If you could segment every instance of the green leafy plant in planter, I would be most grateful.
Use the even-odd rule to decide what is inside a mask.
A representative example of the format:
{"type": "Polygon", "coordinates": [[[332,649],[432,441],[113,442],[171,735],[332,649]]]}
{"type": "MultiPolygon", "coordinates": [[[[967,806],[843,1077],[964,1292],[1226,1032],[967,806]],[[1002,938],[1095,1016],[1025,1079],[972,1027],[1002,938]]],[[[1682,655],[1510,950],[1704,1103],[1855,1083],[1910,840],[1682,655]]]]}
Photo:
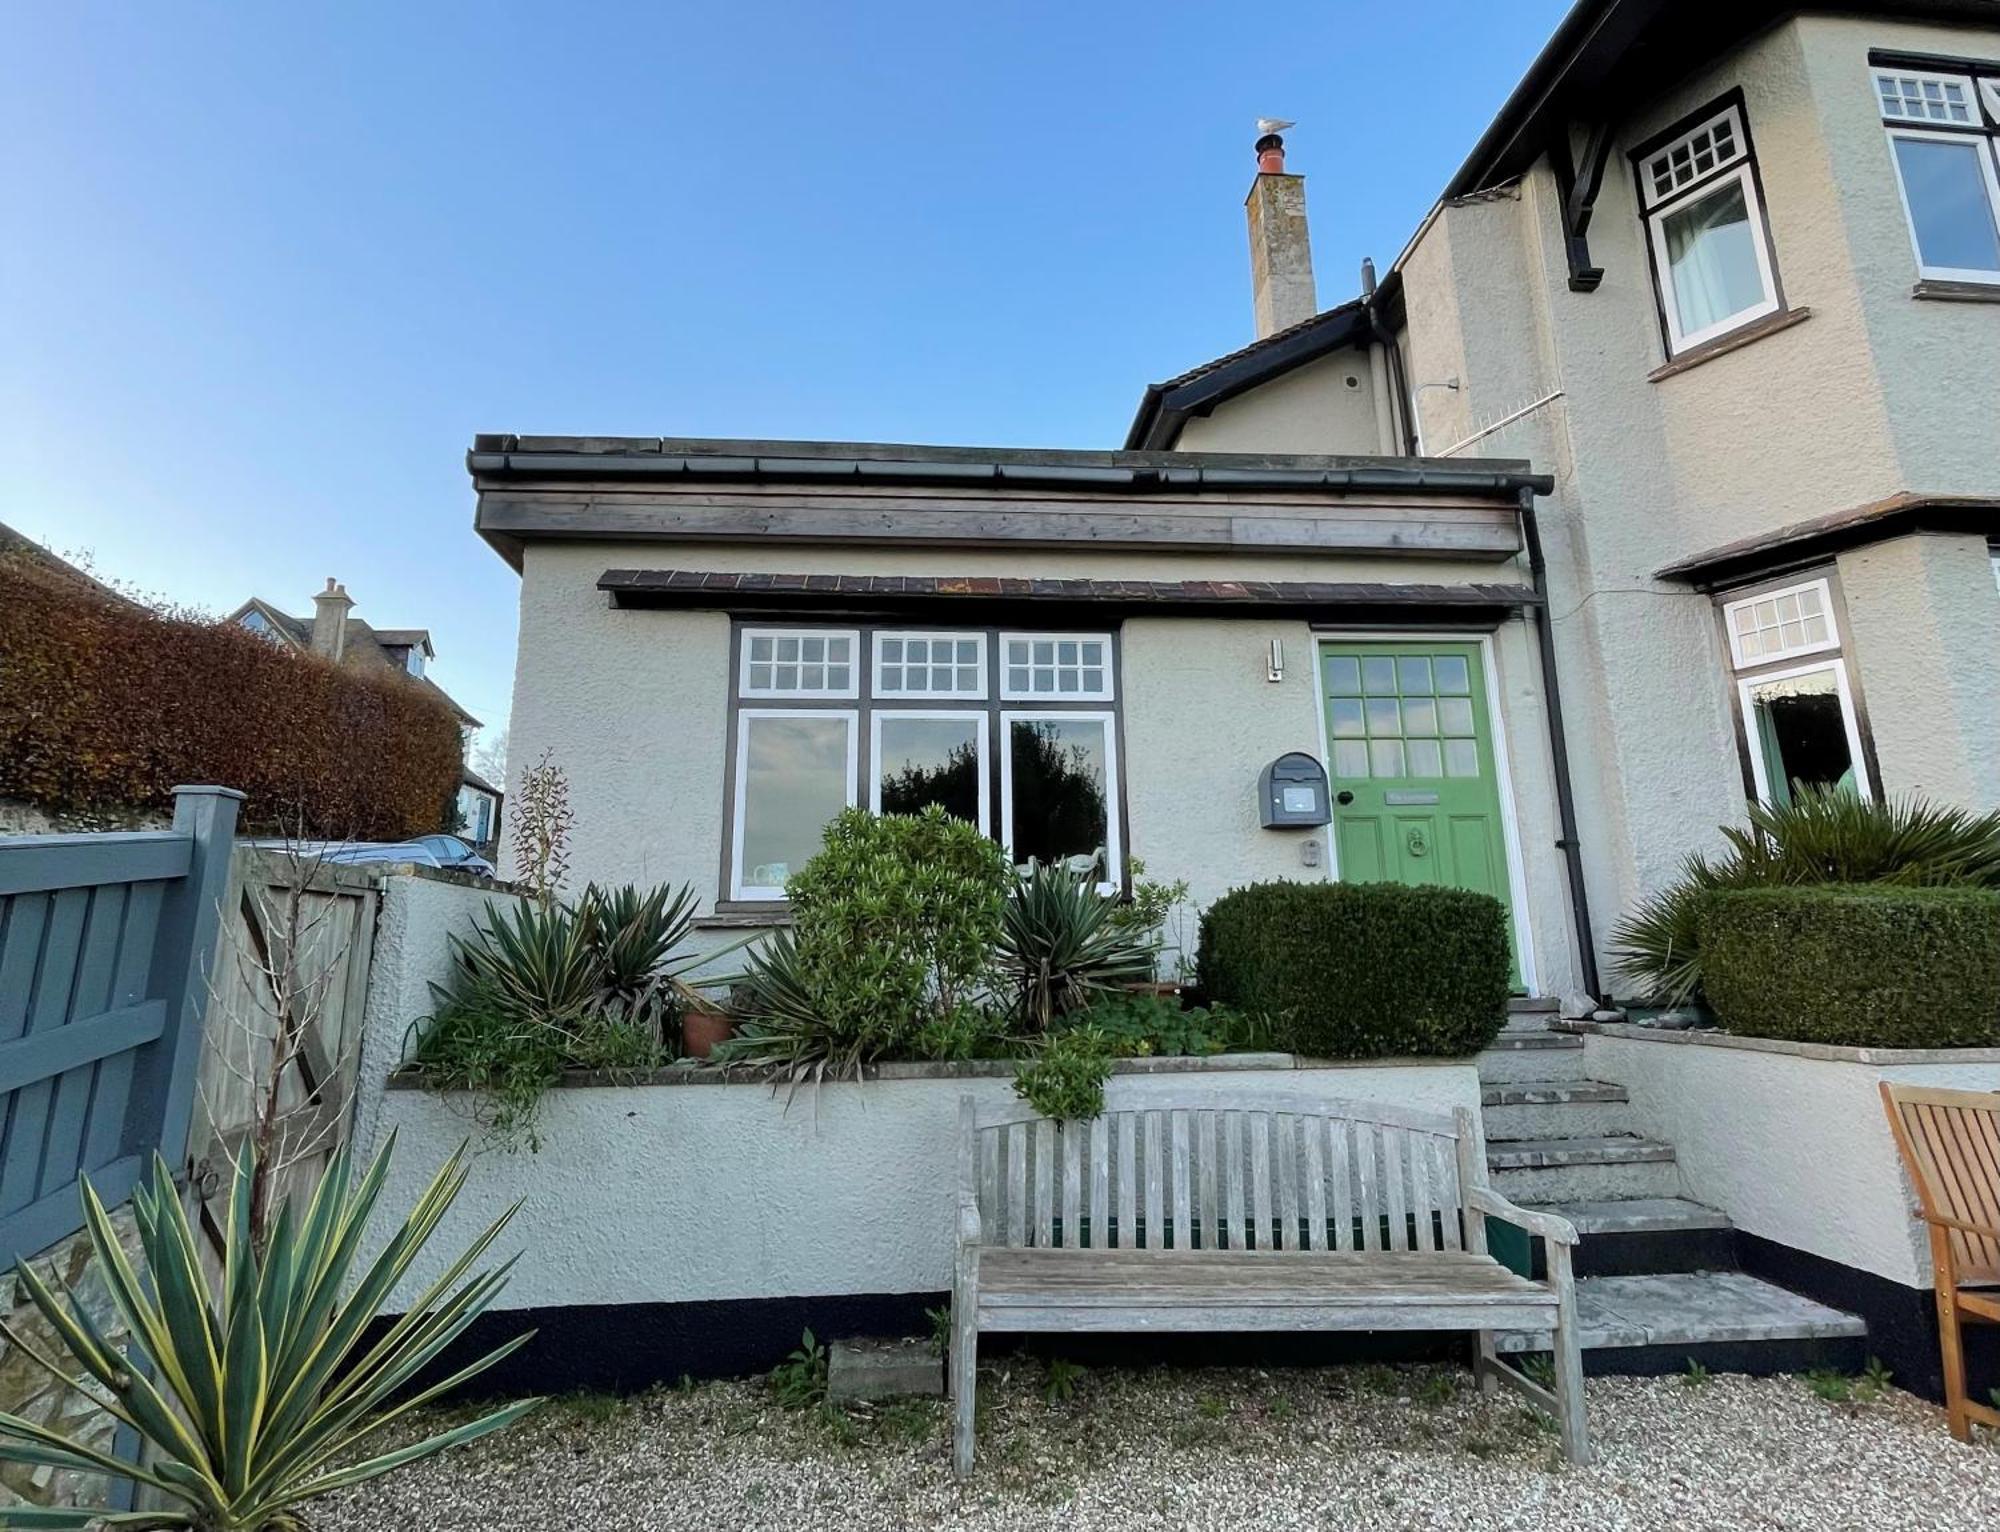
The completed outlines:
{"type": "Polygon", "coordinates": [[[1014,1091],[1041,1115],[1061,1121],[1087,1121],[1102,1114],[1105,1104],[1105,1087],[1111,1074],[1112,1053],[1103,1036],[1091,1030],[1080,1028],[1054,1034],[1036,1055],[1017,1069],[1014,1091]]]}
{"type": "Polygon", "coordinates": [[[1148,929],[1121,917],[1118,902],[1099,893],[1095,868],[1079,872],[1067,866],[1031,864],[1006,903],[999,943],[998,965],[1022,1027],[1030,1033],[1047,1032],[1058,1019],[1080,1009],[1102,995],[1155,977],[1158,947],[1148,929]]]}
{"type": "Polygon", "coordinates": [[[697,904],[691,888],[607,889],[591,884],[570,904],[551,899],[491,905],[469,935],[451,937],[451,975],[446,985],[434,986],[435,1010],[417,1026],[413,1060],[432,1088],[475,1092],[478,1121],[499,1141],[539,1148],[539,1113],[543,1098],[569,1068],[638,1075],[667,1062],[681,1009],[701,1000],[686,975],[745,944],[701,954],[683,953],[697,904]]]}
{"type": "Polygon", "coordinates": [[[983,1003],[1013,874],[1003,851],[976,828],[934,806],[917,815],[881,815],[851,809],[831,821],[820,852],[787,882],[793,929],[776,933],[747,957],[742,1031],[715,1050],[715,1062],[763,1067],[794,1083],[857,1075],[863,1066],[884,1056],[908,1056],[927,1047],[956,1054],[994,1033],[983,1003]]]}
{"type": "Polygon", "coordinates": [[[1704,896],[1717,890],[1802,885],[1877,883],[1909,887],[2000,887],[2000,812],[1980,815],[1914,798],[1877,803],[1842,789],[1799,785],[1785,804],[1759,804],[1749,811],[1748,824],[1720,830],[1729,850],[1718,858],[1690,855],[1675,883],[1643,903],[1614,928],[1612,942],[1616,970],[1640,998],[1672,1007],[1702,1000],[1704,976],[1699,916],[1704,896]]]}
{"type": "MultiPolygon", "coordinates": [[[[487,1230],[386,1331],[370,1332],[381,1306],[415,1261],[466,1180],[463,1148],[445,1164],[405,1221],[373,1260],[359,1261],[360,1242],[387,1175],[393,1141],[354,1183],[348,1151],[337,1153],[303,1213],[281,1208],[262,1260],[251,1242],[251,1156],[244,1154],[233,1186],[219,1298],[210,1294],[197,1241],[163,1160],[131,1198],[145,1273],[135,1271],[106,1210],[86,1178],[81,1193],[95,1260],[130,1336],[126,1352],[116,1349],[71,1290],[59,1297],[25,1260],[17,1270],[20,1286],[90,1383],[89,1396],[150,1447],[140,1464],[124,1462],[18,1416],[0,1414],[0,1461],[110,1476],[145,1487],[165,1507],[119,1514],[91,1509],[11,1508],[0,1512],[0,1526],[56,1528],[117,1527],[188,1528],[198,1532],[300,1532],[304,1504],[509,1426],[544,1401],[520,1400],[417,1443],[370,1455],[370,1445],[386,1427],[472,1380],[527,1342],[525,1334],[439,1381],[420,1387],[413,1382],[488,1307],[505,1285],[511,1260],[495,1271],[467,1274],[511,1220],[511,1211],[487,1230]]],[[[0,1325],[11,1344],[74,1389],[73,1370],[43,1354],[11,1327],[0,1325]]]]}
{"type": "Polygon", "coordinates": [[[1057,1031],[1079,1028],[1094,1031],[1117,1056],[1200,1057],[1267,1045],[1268,1027],[1256,1018],[1222,1005],[1184,1008],[1175,997],[1141,992],[1106,993],[1054,1023],[1057,1031]]]}

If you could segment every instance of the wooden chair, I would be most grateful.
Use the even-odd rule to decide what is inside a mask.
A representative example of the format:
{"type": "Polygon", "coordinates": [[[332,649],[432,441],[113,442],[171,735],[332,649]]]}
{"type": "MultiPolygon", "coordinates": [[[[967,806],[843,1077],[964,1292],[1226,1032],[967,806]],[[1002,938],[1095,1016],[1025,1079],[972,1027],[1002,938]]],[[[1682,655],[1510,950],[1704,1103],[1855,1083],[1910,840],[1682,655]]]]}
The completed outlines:
{"type": "Polygon", "coordinates": [[[1921,1216],[1929,1226],[1948,1418],[1953,1436],[1969,1442],[1973,1421],[2000,1429],[2000,1410],[1969,1399],[1961,1324],[1967,1322],[2000,1323],[2000,1094],[1918,1087],[1884,1081],[1879,1086],[1892,1130],[1918,1194],[1921,1216]]]}
{"type": "Polygon", "coordinates": [[[1552,1413],[1571,1461],[1590,1460],[1570,1252],[1578,1237],[1567,1220],[1518,1208],[1490,1189],[1478,1119],[1469,1109],[1446,1115],[1282,1093],[1240,1092],[1168,1100],[1153,1095],[1117,1101],[1093,1121],[1057,1123],[1019,1102],[983,1109],[962,1097],[958,1157],[958,1229],[949,1374],[955,1410],[954,1464],[961,1478],[972,1471],[978,1338],[981,1333],[1413,1331],[1459,1330],[1477,1333],[1476,1370],[1484,1392],[1505,1383],[1552,1413]],[[1485,1217],[1511,1222],[1547,1242],[1549,1281],[1531,1282],[1487,1255],[1485,1217]],[[1545,1389],[1499,1358],[1494,1332],[1512,1330],[1551,1335],[1555,1388],[1545,1389]]]}

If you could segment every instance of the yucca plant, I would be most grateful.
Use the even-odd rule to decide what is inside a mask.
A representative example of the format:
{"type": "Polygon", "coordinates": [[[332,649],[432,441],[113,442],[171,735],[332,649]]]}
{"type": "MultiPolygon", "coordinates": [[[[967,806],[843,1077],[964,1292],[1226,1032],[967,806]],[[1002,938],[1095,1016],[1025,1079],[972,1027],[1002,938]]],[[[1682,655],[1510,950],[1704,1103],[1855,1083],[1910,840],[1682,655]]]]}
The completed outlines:
{"type": "Polygon", "coordinates": [[[1119,922],[1116,903],[1098,892],[1095,865],[1080,872],[1062,864],[1032,864],[1012,892],[1003,914],[997,965],[1011,985],[1022,1023],[1033,1032],[1047,1031],[1054,1020],[1086,1005],[1098,994],[1155,977],[1157,953],[1149,934],[1119,922]]]}
{"type": "Polygon", "coordinates": [[[479,991],[520,1015],[560,1026],[568,1025],[598,1003],[603,977],[592,909],[519,900],[511,907],[491,905],[483,918],[474,920],[472,937],[451,936],[452,992],[479,991]]]}
{"type": "Polygon", "coordinates": [[[369,1444],[390,1424],[468,1382],[525,1344],[524,1334],[438,1382],[411,1390],[412,1381],[489,1306],[505,1285],[512,1260],[491,1271],[466,1275],[512,1219],[512,1211],[495,1222],[402,1314],[371,1340],[369,1326],[447,1212],[466,1179],[464,1148],[452,1156],[378,1255],[362,1265],[358,1250],[387,1175],[394,1138],[354,1184],[348,1150],[337,1152],[301,1217],[290,1204],[280,1210],[263,1260],[251,1248],[251,1165],[245,1153],[233,1184],[218,1301],[208,1287],[197,1242],[164,1161],[156,1157],[150,1182],[135,1187],[132,1202],[145,1272],[135,1271],[96,1192],[85,1179],[82,1206],[95,1259],[130,1337],[126,1351],[116,1349],[67,1284],[61,1297],[24,1261],[19,1284],[94,1387],[72,1381],[73,1372],[0,1322],[8,1342],[138,1433],[151,1448],[141,1463],[127,1463],[18,1416],[0,1413],[0,1461],[106,1475],[143,1486],[167,1507],[129,1512],[37,1507],[0,1510],[0,1527],[190,1528],[200,1532],[299,1532],[304,1503],[507,1427],[543,1401],[522,1400],[412,1445],[370,1455],[369,1444]]]}
{"type": "Polygon", "coordinates": [[[1729,852],[1718,858],[1689,856],[1675,882],[1643,903],[1613,931],[1613,954],[1620,976],[1637,984],[1644,998],[1675,1006],[1700,998],[1702,972],[1696,917],[1706,894],[1721,889],[1786,885],[1885,883],[1906,886],[1973,886],[2000,888],[2000,812],[1978,815],[1916,797],[1877,803],[1840,788],[1798,784],[1789,802],[1753,806],[1746,825],[1721,829],[1729,852]]]}

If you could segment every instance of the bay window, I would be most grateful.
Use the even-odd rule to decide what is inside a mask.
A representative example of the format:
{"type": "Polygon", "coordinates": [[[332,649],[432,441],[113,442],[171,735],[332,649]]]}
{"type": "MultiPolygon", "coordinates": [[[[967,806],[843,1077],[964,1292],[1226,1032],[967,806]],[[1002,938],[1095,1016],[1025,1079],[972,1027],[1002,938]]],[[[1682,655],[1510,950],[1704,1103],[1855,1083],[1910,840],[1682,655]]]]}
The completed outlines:
{"type": "Polygon", "coordinates": [[[1724,600],[1722,614],[1734,674],[1737,704],[1754,793],[1762,803],[1788,804],[1799,786],[1845,789],[1866,798],[1871,792],[1856,704],[1829,580],[1822,578],[1724,600]]]}
{"type": "Polygon", "coordinates": [[[999,839],[1015,860],[1097,865],[1106,892],[1121,886],[1123,866],[1115,637],[1109,633],[1021,632],[998,629],[922,630],[889,626],[773,627],[744,624],[737,631],[725,886],[734,901],[781,901],[787,880],[819,849],[824,825],[843,809],[858,804],[880,813],[914,813],[934,804],[999,839]]]}

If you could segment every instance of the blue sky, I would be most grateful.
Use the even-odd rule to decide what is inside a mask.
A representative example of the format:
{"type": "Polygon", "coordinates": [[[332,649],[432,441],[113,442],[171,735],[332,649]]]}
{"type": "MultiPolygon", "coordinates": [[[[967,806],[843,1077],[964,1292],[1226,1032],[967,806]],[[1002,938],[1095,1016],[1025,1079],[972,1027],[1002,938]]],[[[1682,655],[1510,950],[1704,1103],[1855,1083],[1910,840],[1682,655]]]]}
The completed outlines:
{"type": "Polygon", "coordinates": [[[1290,168],[1306,174],[1322,304],[1351,297],[1364,253],[1385,269],[1564,10],[1563,0],[1404,0],[1398,4],[803,4],[119,4],[13,0],[0,59],[0,519],[63,550],[90,550],[100,573],[221,612],[253,591],[301,613],[326,575],[340,576],[372,622],[433,629],[437,680],[488,721],[504,720],[511,684],[517,580],[473,534],[463,455],[475,431],[715,435],[1092,447],[1118,446],[1142,387],[1252,338],[1243,214],[1257,115],[1293,117],[1290,168]]]}

